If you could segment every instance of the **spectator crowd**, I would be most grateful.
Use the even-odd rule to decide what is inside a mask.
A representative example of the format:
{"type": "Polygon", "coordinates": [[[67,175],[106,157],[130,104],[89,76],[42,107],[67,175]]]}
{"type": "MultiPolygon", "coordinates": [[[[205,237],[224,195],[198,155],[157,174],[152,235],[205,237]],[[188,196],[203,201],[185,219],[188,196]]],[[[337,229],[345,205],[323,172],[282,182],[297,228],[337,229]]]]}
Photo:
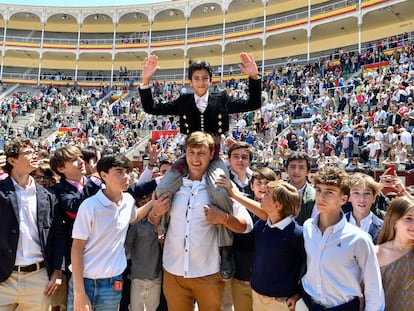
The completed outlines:
{"type": "MultiPolygon", "coordinates": [[[[152,115],[145,112],[139,94],[134,92],[113,102],[107,97],[111,90],[44,86],[36,94],[16,93],[1,100],[0,134],[5,146],[0,152],[0,203],[1,207],[0,253],[5,254],[0,274],[0,308],[48,310],[80,310],[80,306],[105,310],[156,310],[193,310],[195,300],[201,310],[409,310],[414,308],[414,288],[412,270],[414,263],[414,200],[411,186],[405,186],[396,173],[414,169],[414,50],[411,34],[402,34],[368,45],[364,55],[340,49],[315,64],[299,65],[289,58],[284,68],[277,68],[261,79],[261,109],[229,115],[230,131],[217,137],[198,131],[187,134],[168,135],[166,131],[183,129],[186,125],[177,117],[152,115]],[[206,179],[210,165],[218,160],[217,150],[228,168],[217,180],[217,186],[226,190],[232,206],[226,212],[215,206],[206,179]],[[230,277],[220,276],[222,255],[216,241],[218,224],[233,232],[232,258],[235,269],[230,277]],[[177,192],[155,196],[153,192],[184,153],[187,168],[177,192]],[[149,142],[146,151],[148,162],[140,172],[124,155],[152,130],[165,131],[156,141],[149,142]],[[23,128],[16,128],[15,122],[23,115],[34,115],[23,128]],[[165,217],[169,223],[169,236],[158,235],[165,217]],[[49,129],[59,131],[53,139],[44,138],[43,132],[49,129]],[[378,182],[373,173],[378,170],[385,170],[378,182]]],[[[173,102],[189,92],[188,87],[154,80],[148,87],[156,105],[173,102]]],[[[212,93],[223,92],[233,100],[248,100],[255,77],[209,87],[212,93]]]]}

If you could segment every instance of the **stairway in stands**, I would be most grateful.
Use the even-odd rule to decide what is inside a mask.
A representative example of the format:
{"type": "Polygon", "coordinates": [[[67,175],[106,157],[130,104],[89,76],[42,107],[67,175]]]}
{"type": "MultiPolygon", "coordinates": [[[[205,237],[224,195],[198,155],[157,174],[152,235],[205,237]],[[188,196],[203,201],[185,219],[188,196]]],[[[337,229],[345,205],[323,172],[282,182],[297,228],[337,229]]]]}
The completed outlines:
{"type": "MultiPolygon", "coordinates": [[[[42,110],[40,109],[36,109],[30,113],[26,113],[26,115],[16,116],[16,122],[13,123],[12,126],[14,129],[18,129],[20,133],[23,133],[24,138],[24,130],[26,126],[32,121],[38,122],[41,116],[42,110]]],[[[57,129],[50,129],[52,128],[44,129],[42,130],[42,134],[39,138],[36,130],[33,140],[38,142],[46,139],[51,140],[55,140],[57,133],[57,129]]],[[[80,106],[74,106],[70,108],[75,112],[77,116],[80,112],[80,106]]]]}

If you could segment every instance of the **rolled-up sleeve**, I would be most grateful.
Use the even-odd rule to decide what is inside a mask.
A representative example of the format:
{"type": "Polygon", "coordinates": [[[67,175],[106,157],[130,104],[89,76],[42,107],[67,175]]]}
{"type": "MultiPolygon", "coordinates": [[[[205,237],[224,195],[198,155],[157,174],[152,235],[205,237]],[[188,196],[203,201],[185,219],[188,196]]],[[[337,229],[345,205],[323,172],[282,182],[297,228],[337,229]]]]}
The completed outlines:
{"type": "Polygon", "coordinates": [[[233,203],[233,216],[234,216],[240,220],[243,219],[247,220],[246,221],[246,228],[244,232],[242,233],[248,233],[252,231],[253,227],[253,221],[249,213],[246,208],[239,203],[232,199],[233,203]]]}

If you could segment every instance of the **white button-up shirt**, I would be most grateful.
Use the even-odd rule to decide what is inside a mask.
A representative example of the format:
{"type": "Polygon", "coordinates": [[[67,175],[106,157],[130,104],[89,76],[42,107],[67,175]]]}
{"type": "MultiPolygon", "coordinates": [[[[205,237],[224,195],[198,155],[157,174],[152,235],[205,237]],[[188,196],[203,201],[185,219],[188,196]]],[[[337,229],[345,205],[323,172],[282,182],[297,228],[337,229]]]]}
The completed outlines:
{"type": "Polygon", "coordinates": [[[196,105],[198,109],[201,113],[204,113],[207,107],[208,103],[208,99],[209,93],[207,92],[204,96],[200,97],[199,96],[194,94],[196,105]]]}
{"type": "MultiPolygon", "coordinates": [[[[217,227],[206,220],[203,206],[210,203],[207,190],[205,177],[200,181],[183,178],[183,184],[179,190],[175,195],[170,210],[170,221],[164,245],[163,260],[163,266],[171,274],[188,278],[200,277],[217,273],[220,268],[220,259],[217,236],[217,227]]],[[[246,209],[238,203],[234,202],[233,207],[233,215],[237,217],[242,217],[247,220],[247,224],[246,233],[251,231],[253,227],[252,220],[246,209]]]]}
{"type": "MultiPolygon", "coordinates": [[[[372,223],[372,218],[373,214],[371,211],[367,216],[360,221],[360,225],[359,228],[365,232],[369,232],[370,227],[372,223]]],[[[355,219],[351,212],[349,222],[354,225],[358,227],[358,226],[355,219]]]]}
{"type": "Polygon", "coordinates": [[[371,237],[355,226],[347,222],[343,213],[341,220],[333,226],[327,228],[323,234],[318,227],[319,215],[314,219],[309,219],[305,221],[303,228],[304,240],[307,257],[307,271],[302,280],[304,290],[312,297],[314,301],[328,308],[338,306],[364,294],[366,303],[365,311],[380,311],[385,309],[385,301],[380,272],[371,237]],[[360,283],[363,281],[366,289],[362,292],[360,283]]]}
{"type": "Polygon", "coordinates": [[[30,183],[28,187],[24,188],[22,187],[11,177],[16,193],[19,211],[19,236],[16,256],[15,265],[28,265],[43,261],[44,259],[42,254],[37,223],[37,208],[36,189],[34,179],[30,176],[30,183]]]}

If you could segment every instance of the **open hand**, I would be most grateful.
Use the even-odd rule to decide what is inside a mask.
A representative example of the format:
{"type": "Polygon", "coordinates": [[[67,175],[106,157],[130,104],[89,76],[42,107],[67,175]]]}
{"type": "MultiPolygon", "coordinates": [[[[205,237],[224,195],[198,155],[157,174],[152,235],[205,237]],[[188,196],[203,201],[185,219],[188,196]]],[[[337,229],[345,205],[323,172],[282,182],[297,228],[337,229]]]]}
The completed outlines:
{"type": "Polygon", "coordinates": [[[157,67],[158,57],[155,55],[150,55],[149,58],[144,58],[144,63],[142,68],[142,72],[141,74],[143,82],[144,85],[148,85],[150,82],[151,78],[160,67],[158,65],[157,67]]]}
{"type": "Polygon", "coordinates": [[[243,73],[249,75],[250,78],[254,79],[258,79],[259,75],[257,66],[252,55],[245,52],[241,52],[243,53],[240,53],[240,59],[242,64],[239,64],[239,68],[241,69],[243,73]]]}
{"type": "Polygon", "coordinates": [[[149,142],[148,145],[149,155],[150,159],[149,163],[151,164],[155,164],[157,161],[160,154],[163,150],[163,148],[158,146],[155,144],[151,144],[151,142],[149,142]]]}

